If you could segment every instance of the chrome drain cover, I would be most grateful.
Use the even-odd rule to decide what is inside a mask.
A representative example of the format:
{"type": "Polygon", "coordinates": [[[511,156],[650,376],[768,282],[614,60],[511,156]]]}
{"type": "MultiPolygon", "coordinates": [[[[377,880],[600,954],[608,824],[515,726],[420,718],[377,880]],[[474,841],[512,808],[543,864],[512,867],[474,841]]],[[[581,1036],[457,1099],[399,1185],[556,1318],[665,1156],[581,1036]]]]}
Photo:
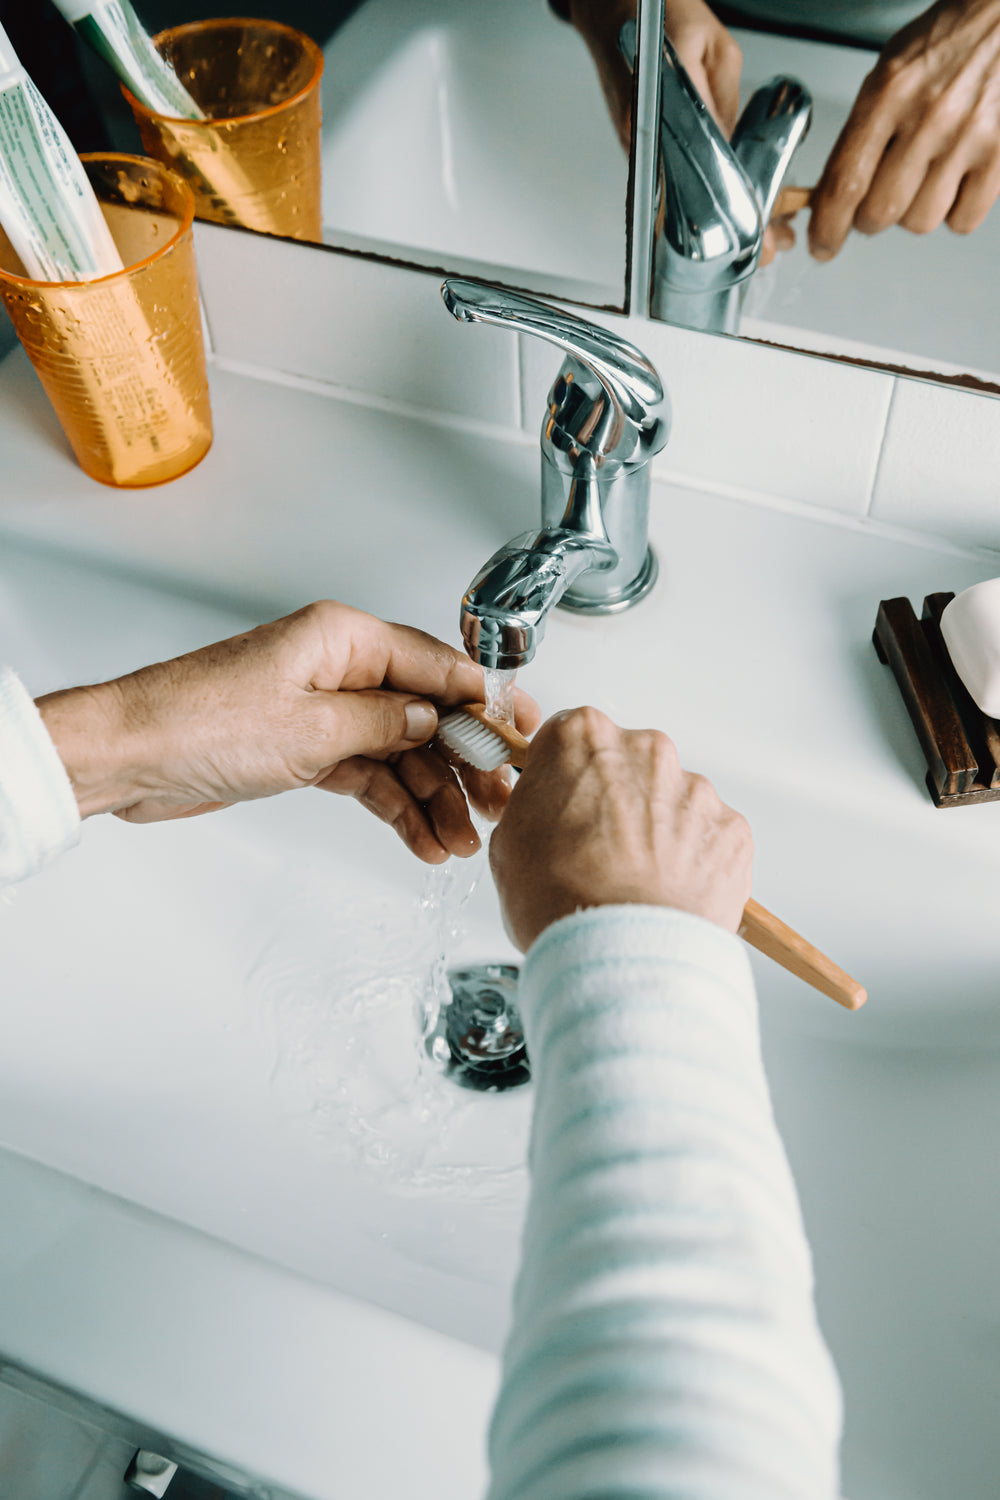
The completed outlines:
{"type": "Polygon", "coordinates": [[[435,1030],[425,1039],[429,1056],[444,1064],[447,1075],[460,1086],[482,1090],[503,1090],[528,1082],[530,1075],[522,1022],[517,1005],[518,967],[508,964],[483,964],[449,970],[447,976],[452,1001],[442,1007],[435,1030]]]}

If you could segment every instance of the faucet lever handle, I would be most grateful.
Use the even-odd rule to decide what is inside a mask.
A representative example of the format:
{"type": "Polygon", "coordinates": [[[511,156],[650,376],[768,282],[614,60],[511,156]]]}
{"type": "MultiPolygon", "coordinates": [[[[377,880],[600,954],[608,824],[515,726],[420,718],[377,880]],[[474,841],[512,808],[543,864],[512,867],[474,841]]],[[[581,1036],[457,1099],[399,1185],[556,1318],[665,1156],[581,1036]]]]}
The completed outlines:
{"type": "Polygon", "coordinates": [[[608,395],[609,400],[635,428],[644,429],[660,414],[666,396],[657,370],[640,350],[615,334],[560,309],[517,294],[462,278],[448,278],[440,288],[445,305],[458,321],[489,324],[532,335],[553,344],[594,375],[608,395]]]}

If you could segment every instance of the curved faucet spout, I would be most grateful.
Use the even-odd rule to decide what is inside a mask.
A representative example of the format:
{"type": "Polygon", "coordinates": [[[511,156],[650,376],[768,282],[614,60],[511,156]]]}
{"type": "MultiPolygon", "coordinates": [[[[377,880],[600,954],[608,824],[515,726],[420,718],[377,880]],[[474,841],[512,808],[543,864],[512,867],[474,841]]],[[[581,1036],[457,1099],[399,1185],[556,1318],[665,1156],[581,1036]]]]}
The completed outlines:
{"type": "Polygon", "coordinates": [[[618,554],[605,537],[566,528],[553,528],[519,534],[494,554],[474,578],[462,601],[461,626],[465,648],[472,660],[485,667],[504,669],[521,668],[531,661],[544,634],[548,614],[579,575],[589,569],[603,571],[616,567],[618,554]]]}
{"type": "MultiPolygon", "coordinates": [[[[758,266],[765,229],[787,168],[811,121],[811,97],[803,85],[791,78],[775,77],[754,92],[728,142],[688,75],[669,38],[664,35],[660,71],[659,106],[660,192],[651,311],[655,317],[709,331],[736,332],[743,284],[758,266]]],[[[637,33],[635,21],[627,21],[619,32],[619,50],[630,66],[634,66],[637,33]]]]}

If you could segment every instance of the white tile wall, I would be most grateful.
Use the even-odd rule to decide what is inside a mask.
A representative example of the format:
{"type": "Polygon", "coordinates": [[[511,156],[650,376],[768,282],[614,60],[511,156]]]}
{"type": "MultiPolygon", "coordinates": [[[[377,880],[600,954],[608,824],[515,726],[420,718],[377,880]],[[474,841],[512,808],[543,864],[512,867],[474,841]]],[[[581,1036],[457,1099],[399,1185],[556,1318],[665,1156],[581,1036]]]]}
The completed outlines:
{"type": "Polygon", "coordinates": [[[958,392],[920,382],[899,380],[896,384],[872,508],[873,519],[945,536],[962,544],[1000,549],[1000,399],[958,392]]]}
{"type": "Polygon", "coordinates": [[[432,409],[507,426],[517,426],[519,411],[516,340],[496,329],[459,325],[444,309],[439,295],[440,275],[387,266],[358,257],[198,223],[196,237],[200,283],[216,356],[280,371],[412,407],[432,409]]]}
{"type": "MultiPolygon", "coordinates": [[[[963,546],[1000,548],[1000,401],[822,359],[610,314],[584,313],[642,346],[660,370],[674,405],[673,437],[657,463],[657,475],[739,492],[748,498],[810,505],[842,517],[866,519],[950,539],[963,546]]],[[[456,324],[441,308],[440,276],[199,224],[197,231],[199,266],[216,356],[352,391],[357,396],[514,429],[535,434],[560,355],[548,346],[494,329],[456,324]]]]}
{"type": "MultiPolygon", "coordinates": [[[[870,501],[893,383],[892,376],[655,323],[601,314],[594,318],[639,346],[656,364],[671,399],[674,420],[671,440],[654,466],[658,477],[688,479],[815,505],[850,515],[864,516],[870,501]]],[[[522,347],[522,419],[528,431],[538,430],[545,396],[560,362],[558,352],[528,337],[522,347]]]]}

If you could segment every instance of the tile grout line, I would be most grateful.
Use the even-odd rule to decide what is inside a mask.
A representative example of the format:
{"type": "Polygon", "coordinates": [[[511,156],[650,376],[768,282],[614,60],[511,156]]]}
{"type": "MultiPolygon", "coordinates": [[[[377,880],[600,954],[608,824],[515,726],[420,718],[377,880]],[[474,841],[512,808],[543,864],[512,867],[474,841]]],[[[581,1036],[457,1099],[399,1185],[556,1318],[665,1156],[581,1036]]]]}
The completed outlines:
{"type": "Polygon", "coordinates": [[[213,368],[239,377],[319,396],[323,399],[364,407],[436,426],[512,442],[520,446],[528,446],[537,441],[533,433],[529,435],[519,426],[509,426],[475,417],[467,417],[438,408],[420,405],[312,377],[299,375],[223,355],[216,354],[212,362],[213,368]]]}
{"type": "Polygon", "coordinates": [[[865,517],[871,519],[879,480],[888,444],[888,438],[894,406],[899,388],[900,379],[897,375],[893,379],[886,410],[881,439],[873,468],[865,513],[865,517]]]}
{"type": "MultiPolygon", "coordinates": [[[[869,513],[847,514],[824,506],[735,485],[678,470],[665,472],[657,466],[652,475],[653,483],[693,490],[820,524],[857,531],[886,540],[904,542],[917,547],[980,560],[997,558],[997,548],[967,546],[935,533],[911,530],[872,518],[869,513]]],[[[359,406],[439,427],[507,443],[524,448],[538,445],[535,433],[414,404],[235,359],[216,354],[211,366],[228,374],[359,406]]]]}

